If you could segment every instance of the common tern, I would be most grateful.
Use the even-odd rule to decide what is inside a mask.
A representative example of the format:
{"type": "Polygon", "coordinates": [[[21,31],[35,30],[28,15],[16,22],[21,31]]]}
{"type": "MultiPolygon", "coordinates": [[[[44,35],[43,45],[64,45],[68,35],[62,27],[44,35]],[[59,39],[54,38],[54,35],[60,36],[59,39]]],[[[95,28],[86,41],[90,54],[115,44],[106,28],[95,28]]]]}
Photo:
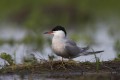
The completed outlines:
{"type": "Polygon", "coordinates": [[[53,35],[52,42],[52,49],[55,54],[62,57],[62,58],[66,58],[70,59],[85,55],[87,55],[99,53],[103,52],[103,50],[99,51],[90,51],[92,52],[88,51],[89,49],[89,47],[83,47],[85,48],[78,47],[76,43],[73,41],[67,38],[67,33],[64,27],[60,26],[55,26],[57,27],[54,27],[51,31],[43,33],[46,34],[52,34],[53,35]]]}

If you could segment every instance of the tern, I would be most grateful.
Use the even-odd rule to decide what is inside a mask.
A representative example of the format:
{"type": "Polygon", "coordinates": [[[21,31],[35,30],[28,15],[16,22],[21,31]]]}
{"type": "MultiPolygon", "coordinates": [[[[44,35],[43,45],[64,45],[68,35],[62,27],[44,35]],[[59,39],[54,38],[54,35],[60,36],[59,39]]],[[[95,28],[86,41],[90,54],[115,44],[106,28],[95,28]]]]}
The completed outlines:
{"type": "Polygon", "coordinates": [[[104,52],[103,50],[99,51],[91,51],[93,52],[88,51],[89,49],[89,47],[84,47],[82,48],[77,46],[77,44],[73,41],[68,38],[67,37],[67,33],[64,27],[60,26],[55,26],[57,27],[54,27],[51,31],[43,33],[45,34],[49,34],[53,35],[52,42],[52,49],[54,53],[58,56],[61,56],[63,60],[63,58],[65,58],[72,59],[80,56],[94,54],[104,52]]]}

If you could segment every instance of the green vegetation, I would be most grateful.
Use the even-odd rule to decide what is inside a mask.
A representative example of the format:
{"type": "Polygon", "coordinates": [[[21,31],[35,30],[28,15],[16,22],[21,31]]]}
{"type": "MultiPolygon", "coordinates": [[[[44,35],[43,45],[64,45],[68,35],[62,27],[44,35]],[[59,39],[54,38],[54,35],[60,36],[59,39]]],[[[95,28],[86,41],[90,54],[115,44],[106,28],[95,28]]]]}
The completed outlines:
{"type": "MultiPolygon", "coordinates": [[[[21,73],[41,73],[48,72],[46,73],[51,72],[97,72],[96,68],[95,70],[96,66],[96,63],[94,62],[79,62],[71,61],[73,62],[67,61],[63,61],[65,62],[59,61],[51,61],[53,62],[45,60],[40,60],[42,61],[32,64],[23,64],[15,65],[7,66],[1,69],[0,71],[1,75],[3,73],[18,73],[16,74],[21,73]]],[[[107,62],[102,62],[102,64],[100,64],[99,68],[99,72],[111,72],[111,68],[112,69],[115,71],[117,71],[118,68],[119,69],[120,62],[118,61],[119,62],[115,61],[117,62],[113,61],[109,61],[107,62]],[[114,65],[114,69],[113,67],[114,65]],[[116,70],[114,70],[115,68],[116,70]]]]}
{"type": "MultiPolygon", "coordinates": [[[[93,62],[87,62],[89,61],[84,62],[72,61],[67,60],[69,61],[56,61],[52,60],[56,57],[52,56],[48,56],[49,58],[49,60],[40,59],[40,61],[37,61],[37,60],[33,54],[31,54],[31,57],[24,57],[23,60],[23,64],[15,64],[15,61],[13,61],[17,59],[12,59],[11,55],[10,55],[6,53],[1,53],[0,58],[1,58],[7,61],[10,65],[4,66],[1,70],[0,68],[0,72],[1,74],[6,73],[32,73],[53,72],[63,72],[65,71],[70,72],[74,71],[75,73],[75,71],[80,72],[102,72],[106,71],[107,72],[112,72],[110,71],[115,69],[115,71],[117,71],[116,69],[119,69],[120,62],[116,60],[117,61],[112,61],[100,62],[99,58],[95,55],[95,60],[97,61],[93,62]],[[114,65],[114,69],[113,67],[114,65]]],[[[14,58],[16,54],[17,53],[14,53],[14,58]]]]}
{"type": "MultiPolygon", "coordinates": [[[[45,27],[43,26],[53,25],[54,22],[54,25],[59,25],[57,24],[66,25],[79,25],[85,22],[88,22],[94,20],[97,14],[98,16],[102,14],[104,17],[109,14],[113,12],[117,12],[119,15],[119,11],[120,5],[119,6],[120,1],[114,0],[105,1],[87,0],[81,1],[83,0],[76,0],[74,1],[70,0],[60,1],[50,0],[52,1],[46,0],[47,1],[42,0],[38,0],[34,1],[30,0],[10,0],[12,1],[6,0],[1,0],[0,3],[0,19],[3,21],[8,21],[16,23],[18,23],[25,26],[27,28],[34,30],[42,29],[45,27]],[[104,15],[103,13],[104,11],[104,15]],[[94,15],[95,13],[96,15],[94,15]]],[[[83,26],[78,26],[81,27],[83,26]]]]}
{"type": "Polygon", "coordinates": [[[117,54],[115,60],[120,61],[120,41],[118,39],[115,43],[115,44],[114,48],[117,54]]]}
{"type": "Polygon", "coordinates": [[[38,63],[37,60],[33,54],[31,54],[31,57],[23,57],[22,61],[23,63],[24,64],[28,64],[26,65],[31,64],[32,65],[38,63]]]}
{"type": "MultiPolygon", "coordinates": [[[[69,60],[67,61],[56,61],[52,60],[56,57],[52,56],[49,56],[48,54],[49,60],[40,59],[40,61],[37,61],[37,60],[33,54],[31,54],[31,57],[27,56],[29,57],[24,57],[23,59],[23,63],[21,64],[15,64],[15,60],[17,59],[12,59],[11,55],[10,55],[6,53],[1,53],[0,58],[1,58],[7,61],[10,65],[8,65],[4,67],[0,70],[1,73],[29,73],[27,72],[36,73],[41,73],[42,70],[42,72],[57,71],[78,71],[82,72],[80,71],[87,72],[92,71],[97,72],[99,71],[110,70],[108,69],[112,68],[113,65],[112,64],[114,64],[118,63],[119,64],[117,65],[114,65],[117,69],[119,66],[120,62],[114,61],[108,62],[110,61],[106,62],[102,62],[102,65],[98,57],[95,54],[95,58],[96,62],[87,62],[89,61],[84,62],[72,61],[74,60],[70,61],[69,60]],[[108,66],[108,68],[105,67],[108,66]]],[[[17,53],[14,53],[14,58],[16,54],[17,53]]]]}
{"type": "Polygon", "coordinates": [[[1,53],[0,55],[0,59],[1,58],[5,60],[10,64],[8,65],[13,65],[14,64],[14,60],[12,59],[11,55],[10,55],[6,53],[1,53]]]}
{"type": "Polygon", "coordinates": [[[96,54],[94,54],[95,58],[96,66],[96,70],[98,73],[100,66],[101,63],[99,57],[96,56],[96,54]]]}

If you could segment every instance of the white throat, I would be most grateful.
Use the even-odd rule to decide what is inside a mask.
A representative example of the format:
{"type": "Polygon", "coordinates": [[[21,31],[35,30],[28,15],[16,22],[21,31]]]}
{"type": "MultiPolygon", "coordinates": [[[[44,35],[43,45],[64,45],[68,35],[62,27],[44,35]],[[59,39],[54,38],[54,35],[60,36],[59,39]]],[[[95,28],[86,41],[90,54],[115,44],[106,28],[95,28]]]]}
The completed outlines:
{"type": "Polygon", "coordinates": [[[54,35],[52,41],[52,48],[55,53],[63,53],[64,52],[65,40],[66,37],[64,32],[62,31],[54,31],[53,33],[54,35]]]}
{"type": "Polygon", "coordinates": [[[61,39],[66,37],[65,33],[61,30],[59,31],[54,31],[53,34],[54,34],[53,38],[61,39]]]}
{"type": "Polygon", "coordinates": [[[54,31],[53,33],[54,35],[52,39],[52,46],[53,44],[55,48],[56,46],[64,44],[64,41],[66,37],[64,32],[62,31],[54,31]]]}

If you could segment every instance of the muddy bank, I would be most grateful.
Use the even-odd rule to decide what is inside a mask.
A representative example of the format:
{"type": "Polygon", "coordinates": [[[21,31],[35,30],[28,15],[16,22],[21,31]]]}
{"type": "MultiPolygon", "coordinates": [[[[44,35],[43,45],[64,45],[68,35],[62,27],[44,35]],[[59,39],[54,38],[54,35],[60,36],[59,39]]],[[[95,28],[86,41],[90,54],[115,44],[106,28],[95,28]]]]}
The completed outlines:
{"type": "Polygon", "coordinates": [[[12,74],[10,73],[16,74],[23,73],[25,74],[30,73],[34,73],[34,74],[38,73],[42,74],[40,73],[55,73],[55,75],[57,71],[57,73],[60,72],[58,73],[62,72],[67,73],[65,72],[69,73],[67,72],[71,73],[71,72],[76,74],[77,73],[81,74],[81,75],[87,72],[93,73],[97,72],[101,73],[100,72],[116,73],[120,73],[120,61],[108,61],[96,63],[97,62],[83,62],[67,61],[63,61],[65,62],[59,61],[43,61],[43,62],[31,64],[23,64],[8,66],[5,67],[0,70],[0,74],[12,74]]]}

